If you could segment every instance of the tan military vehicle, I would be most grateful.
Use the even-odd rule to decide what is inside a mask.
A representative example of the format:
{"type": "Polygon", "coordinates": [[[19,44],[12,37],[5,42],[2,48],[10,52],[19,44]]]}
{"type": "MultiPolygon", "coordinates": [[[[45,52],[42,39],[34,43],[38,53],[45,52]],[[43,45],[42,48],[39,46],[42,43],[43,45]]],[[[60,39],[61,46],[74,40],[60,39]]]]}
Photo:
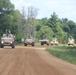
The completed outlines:
{"type": "Polygon", "coordinates": [[[40,40],[38,41],[41,42],[41,45],[45,45],[43,44],[49,45],[49,40],[45,37],[44,39],[44,37],[40,40]]]}
{"type": "Polygon", "coordinates": [[[53,45],[58,45],[59,44],[56,38],[53,38],[50,44],[53,45]]]}
{"type": "Polygon", "coordinates": [[[14,36],[9,32],[11,31],[8,32],[2,35],[4,36],[1,37],[0,46],[2,48],[5,46],[12,46],[10,47],[15,48],[15,43],[14,45],[15,40],[15,36],[14,36]]]}
{"type": "Polygon", "coordinates": [[[72,38],[68,38],[68,45],[74,45],[75,43],[74,44],[74,39],[72,38]]]}
{"type": "Polygon", "coordinates": [[[30,45],[35,46],[35,38],[34,38],[31,36],[27,37],[24,39],[24,46],[30,45]]]}

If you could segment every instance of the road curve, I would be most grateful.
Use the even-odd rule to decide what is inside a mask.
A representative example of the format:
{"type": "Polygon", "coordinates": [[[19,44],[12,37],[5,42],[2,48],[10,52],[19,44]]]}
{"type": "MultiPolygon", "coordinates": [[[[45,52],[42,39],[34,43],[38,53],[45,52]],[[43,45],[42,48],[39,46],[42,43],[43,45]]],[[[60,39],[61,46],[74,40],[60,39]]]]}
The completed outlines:
{"type": "Polygon", "coordinates": [[[76,75],[76,65],[71,64],[55,57],[51,55],[46,51],[45,52],[45,47],[33,47],[29,46],[31,47],[27,46],[29,47],[20,46],[16,46],[16,48],[14,49],[9,48],[11,47],[0,48],[0,75],[76,75]]]}

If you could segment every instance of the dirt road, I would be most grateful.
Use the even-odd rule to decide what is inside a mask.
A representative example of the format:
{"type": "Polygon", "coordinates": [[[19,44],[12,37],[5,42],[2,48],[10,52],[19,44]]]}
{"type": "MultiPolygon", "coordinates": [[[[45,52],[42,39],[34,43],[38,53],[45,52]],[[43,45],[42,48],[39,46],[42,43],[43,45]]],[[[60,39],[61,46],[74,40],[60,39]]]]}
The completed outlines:
{"type": "Polygon", "coordinates": [[[73,65],[62,60],[55,57],[51,55],[43,49],[46,49],[43,47],[30,47],[18,46],[14,49],[8,47],[2,48],[0,48],[0,75],[76,75],[76,65],[73,65]]]}

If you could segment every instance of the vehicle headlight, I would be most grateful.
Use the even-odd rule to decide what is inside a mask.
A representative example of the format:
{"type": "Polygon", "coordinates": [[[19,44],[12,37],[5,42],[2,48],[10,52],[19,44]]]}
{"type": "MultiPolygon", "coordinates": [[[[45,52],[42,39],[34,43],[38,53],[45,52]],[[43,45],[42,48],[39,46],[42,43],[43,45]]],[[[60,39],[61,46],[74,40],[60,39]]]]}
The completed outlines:
{"type": "Polygon", "coordinates": [[[3,44],[5,42],[2,41],[1,43],[3,44]]]}
{"type": "Polygon", "coordinates": [[[10,42],[11,44],[13,43],[11,42],[10,42]]]}

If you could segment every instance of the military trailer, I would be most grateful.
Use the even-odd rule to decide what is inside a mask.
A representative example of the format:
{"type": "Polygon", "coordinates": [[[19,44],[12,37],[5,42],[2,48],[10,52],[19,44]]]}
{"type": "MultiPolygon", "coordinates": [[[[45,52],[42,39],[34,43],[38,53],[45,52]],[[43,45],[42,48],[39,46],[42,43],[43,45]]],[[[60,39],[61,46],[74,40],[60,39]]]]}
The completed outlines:
{"type": "Polygon", "coordinates": [[[29,36],[25,38],[24,41],[24,46],[30,45],[35,46],[35,38],[31,37],[33,36],[29,36]]]}
{"type": "Polygon", "coordinates": [[[47,38],[43,38],[40,40],[38,41],[41,42],[41,45],[45,45],[43,44],[49,45],[49,40],[47,38]]]}
{"type": "Polygon", "coordinates": [[[2,48],[5,46],[12,46],[10,47],[15,48],[15,36],[14,36],[9,32],[11,31],[7,32],[4,34],[3,35],[1,38],[0,45],[1,49],[2,48]]]}
{"type": "Polygon", "coordinates": [[[53,38],[50,44],[53,45],[58,45],[59,44],[56,38],[53,38]]]}

